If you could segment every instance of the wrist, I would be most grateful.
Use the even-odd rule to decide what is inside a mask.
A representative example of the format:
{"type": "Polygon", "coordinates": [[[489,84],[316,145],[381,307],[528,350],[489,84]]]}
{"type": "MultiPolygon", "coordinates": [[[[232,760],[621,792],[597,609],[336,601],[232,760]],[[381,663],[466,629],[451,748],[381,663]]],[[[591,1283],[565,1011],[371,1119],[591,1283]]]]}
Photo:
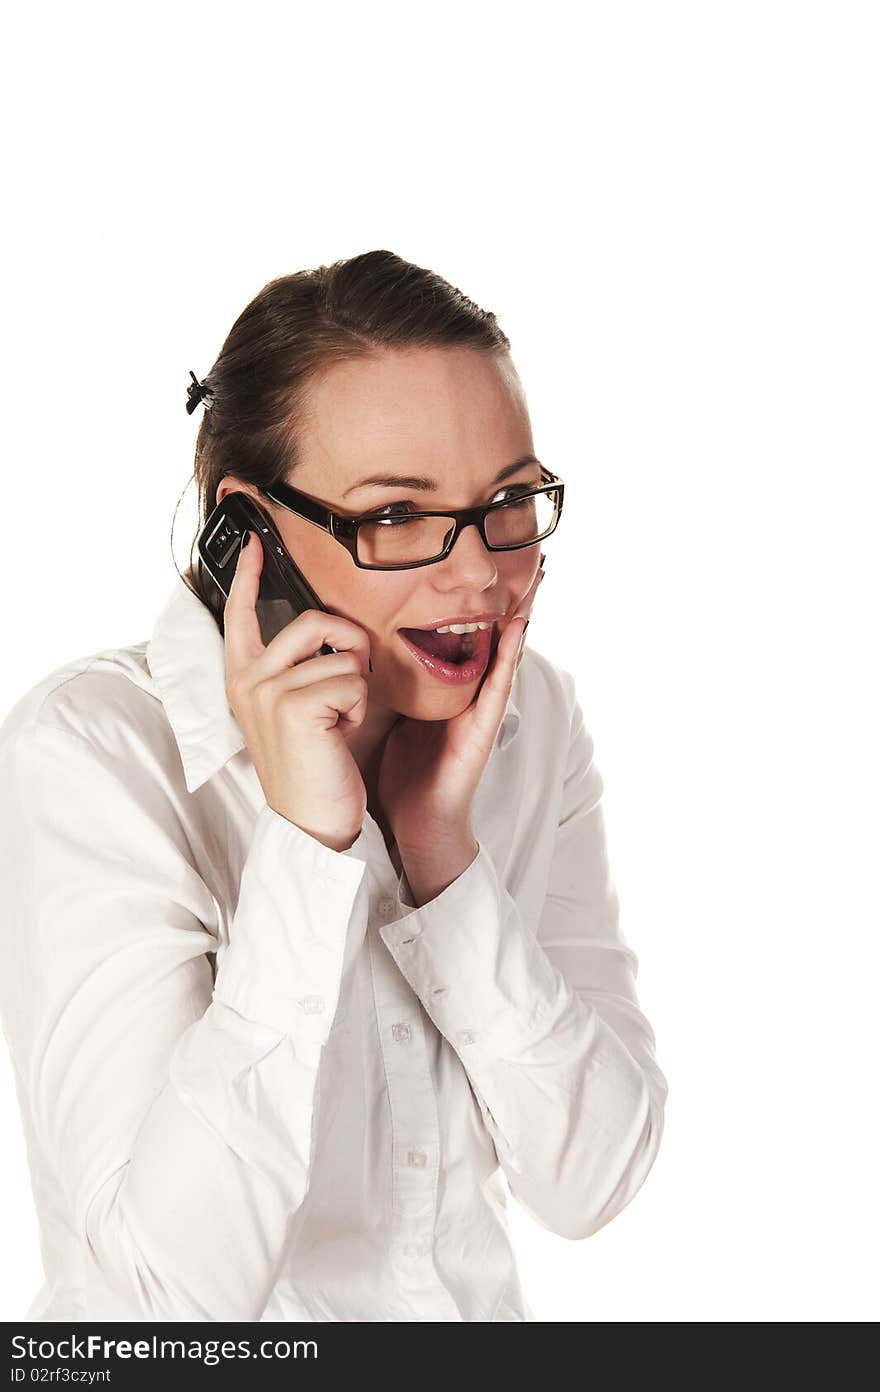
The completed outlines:
{"type": "Polygon", "coordinates": [[[447,840],[441,844],[435,843],[427,850],[424,845],[410,853],[398,845],[398,849],[408,884],[419,907],[440,895],[468,869],[479,853],[479,844],[471,835],[453,843],[447,840]]]}
{"type": "Polygon", "coordinates": [[[473,858],[479,849],[476,838],[470,828],[451,829],[447,827],[441,832],[429,833],[405,840],[395,837],[400,857],[414,865],[442,865],[449,856],[457,860],[469,853],[473,858]]]}

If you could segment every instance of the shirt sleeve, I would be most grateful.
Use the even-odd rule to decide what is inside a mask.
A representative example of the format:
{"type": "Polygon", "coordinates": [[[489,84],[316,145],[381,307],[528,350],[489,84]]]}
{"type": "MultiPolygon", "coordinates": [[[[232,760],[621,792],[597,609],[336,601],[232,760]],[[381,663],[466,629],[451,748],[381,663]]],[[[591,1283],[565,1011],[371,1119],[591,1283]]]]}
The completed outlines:
{"type": "Polygon", "coordinates": [[[273,1287],[291,1218],[308,1190],[319,1104],[319,1059],[333,1022],[344,969],[367,922],[359,890],[365,871],[363,832],[346,852],[334,852],[265,805],[258,815],[215,985],[209,955],[219,944],[205,925],[216,920],[216,902],[194,866],[184,824],[157,768],[109,753],[77,733],[39,720],[0,748],[0,862],[4,892],[0,929],[3,963],[0,997],[5,1033],[40,1148],[64,1189],[71,1226],[132,1319],[258,1321],[273,1287]]]}
{"type": "Polygon", "coordinates": [[[603,784],[579,702],[574,697],[568,753],[547,894],[537,923],[523,917],[482,841],[471,864],[433,900],[417,908],[404,872],[398,883],[402,917],[381,927],[382,937],[431,1019],[456,1050],[467,1073],[513,1196],[540,1225],[568,1239],[587,1238],[614,1218],[636,1194],[655,1160],[662,1136],[667,1082],[656,1061],[654,1031],[639,1006],[635,985],[639,962],[620,931],[618,898],[610,872],[602,804],[603,784]]]}

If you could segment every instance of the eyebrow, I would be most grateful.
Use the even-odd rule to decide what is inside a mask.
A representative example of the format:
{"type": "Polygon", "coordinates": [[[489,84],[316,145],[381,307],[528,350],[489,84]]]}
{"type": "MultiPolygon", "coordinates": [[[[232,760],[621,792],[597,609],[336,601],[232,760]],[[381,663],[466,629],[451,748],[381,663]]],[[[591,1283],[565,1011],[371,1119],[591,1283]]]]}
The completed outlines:
{"type": "MultiPolygon", "coordinates": [[[[349,494],[369,486],[401,488],[425,491],[436,491],[440,486],[436,480],[419,476],[382,474],[368,477],[347,489],[342,496],[346,498],[349,494]]],[[[501,470],[490,484],[496,484],[530,464],[540,464],[540,460],[532,454],[526,454],[501,470]]]]}

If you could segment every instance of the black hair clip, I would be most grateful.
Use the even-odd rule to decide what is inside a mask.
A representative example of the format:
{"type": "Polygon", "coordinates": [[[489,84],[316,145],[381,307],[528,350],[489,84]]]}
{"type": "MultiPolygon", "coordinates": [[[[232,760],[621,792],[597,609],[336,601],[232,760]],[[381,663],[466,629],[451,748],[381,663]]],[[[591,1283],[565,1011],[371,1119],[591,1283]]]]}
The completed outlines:
{"type": "Polygon", "coordinates": [[[190,369],[190,375],[193,383],[187,388],[187,401],[186,408],[188,415],[192,413],[200,402],[204,401],[205,409],[209,409],[213,402],[211,388],[205,383],[199,381],[194,372],[190,369]]]}

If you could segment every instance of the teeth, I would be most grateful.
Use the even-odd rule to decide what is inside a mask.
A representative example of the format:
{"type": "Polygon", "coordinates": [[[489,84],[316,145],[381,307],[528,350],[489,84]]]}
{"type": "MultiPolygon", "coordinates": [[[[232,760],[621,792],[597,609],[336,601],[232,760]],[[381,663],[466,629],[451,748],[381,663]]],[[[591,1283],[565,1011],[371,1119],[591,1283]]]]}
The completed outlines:
{"type": "Polygon", "coordinates": [[[490,622],[478,622],[474,623],[454,624],[439,627],[433,631],[440,633],[452,632],[458,634],[474,633],[477,629],[484,630],[488,629],[492,626],[490,622]]]}

